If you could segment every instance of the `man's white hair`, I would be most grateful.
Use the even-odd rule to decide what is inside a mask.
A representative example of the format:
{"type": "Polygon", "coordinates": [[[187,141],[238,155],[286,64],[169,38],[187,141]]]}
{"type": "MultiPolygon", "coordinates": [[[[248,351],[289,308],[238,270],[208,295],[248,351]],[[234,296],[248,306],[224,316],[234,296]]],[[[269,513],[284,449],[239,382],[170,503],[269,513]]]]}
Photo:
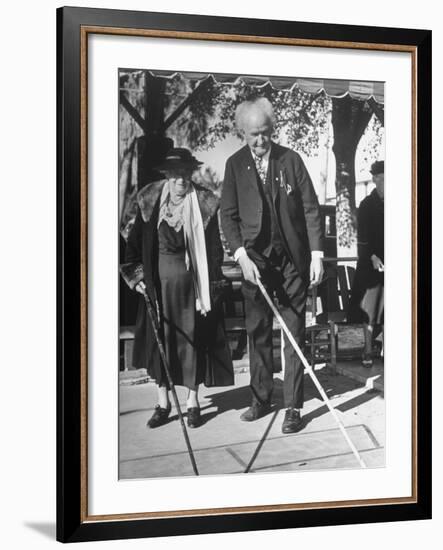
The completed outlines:
{"type": "Polygon", "coordinates": [[[245,101],[238,105],[235,115],[235,119],[236,125],[239,130],[244,131],[246,122],[251,112],[255,110],[264,114],[271,125],[273,129],[275,125],[275,115],[273,107],[270,101],[264,97],[245,101]]]}

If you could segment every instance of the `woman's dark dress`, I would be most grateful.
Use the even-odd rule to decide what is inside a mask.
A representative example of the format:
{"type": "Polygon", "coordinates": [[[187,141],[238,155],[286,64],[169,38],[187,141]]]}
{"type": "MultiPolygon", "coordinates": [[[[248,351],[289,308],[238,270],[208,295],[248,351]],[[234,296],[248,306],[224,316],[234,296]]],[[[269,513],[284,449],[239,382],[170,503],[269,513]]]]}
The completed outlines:
{"type": "Polygon", "coordinates": [[[158,229],[159,251],[159,276],[161,287],[161,296],[165,350],[174,384],[185,386],[194,390],[203,380],[204,373],[202,368],[199,369],[198,346],[196,320],[200,315],[195,308],[195,296],[192,272],[186,269],[185,258],[185,248],[183,228],[177,232],[163,220],[158,229]]]}

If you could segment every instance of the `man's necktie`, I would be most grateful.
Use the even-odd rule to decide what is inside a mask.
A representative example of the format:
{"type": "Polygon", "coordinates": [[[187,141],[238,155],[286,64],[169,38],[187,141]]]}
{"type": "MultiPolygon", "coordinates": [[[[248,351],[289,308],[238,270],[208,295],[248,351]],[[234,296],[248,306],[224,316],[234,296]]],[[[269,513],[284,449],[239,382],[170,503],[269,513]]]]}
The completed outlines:
{"type": "Polygon", "coordinates": [[[262,183],[265,184],[266,182],[267,171],[265,167],[265,163],[263,157],[257,157],[255,158],[256,166],[257,170],[262,183]]]}

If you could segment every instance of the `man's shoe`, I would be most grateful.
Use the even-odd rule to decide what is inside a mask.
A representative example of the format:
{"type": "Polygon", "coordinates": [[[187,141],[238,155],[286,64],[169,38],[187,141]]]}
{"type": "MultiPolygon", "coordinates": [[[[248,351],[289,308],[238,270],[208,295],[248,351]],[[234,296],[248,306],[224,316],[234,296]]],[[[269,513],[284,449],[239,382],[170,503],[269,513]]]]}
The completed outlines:
{"type": "Polygon", "coordinates": [[[285,434],[298,432],[302,427],[303,422],[299,410],[292,408],[288,408],[285,413],[285,417],[282,426],[282,432],[285,434]]]}
{"type": "Polygon", "coordinates": [[[151,418],[148,420],[147,425],[150,428],[155,428],[165,424],[171,411],[171,405],[167,408],[163,408],[157,405],[151,418]]]}
{"type": "Polygon", "coordinates": [[[190,428],[196,428],[200,425],[201,421],[200,408],[198,407],[187,408],[187,426],[190,428]]]}
{"type": "Polygon", "coordinates": [[[241,414],[240,418],[242,421],[251,422],[256,420],[262,417],[267,414],[271,411],[271,405],[268,403],[253,403],[245,412],[241,414]]]}

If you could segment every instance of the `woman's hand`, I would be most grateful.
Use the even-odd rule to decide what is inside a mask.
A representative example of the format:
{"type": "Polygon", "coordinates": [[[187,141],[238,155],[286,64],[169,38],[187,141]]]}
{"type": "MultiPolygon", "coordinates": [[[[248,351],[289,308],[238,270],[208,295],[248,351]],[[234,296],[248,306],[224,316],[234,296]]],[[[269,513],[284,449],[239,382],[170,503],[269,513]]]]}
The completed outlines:
{"type": "Polygon", "coordinates": [[[139,294],[145,295],[146,293],[146,286],[144,282],[142,281],[140,281],[135,287],[136,292],[141,293],[139,294]]]}
{"type": "Polygon", "coordinates": [[[242,270],[243,276],[245,280],[254,284],[257,285],[257,279],[260,279],[260,274],[258,269],[254,262],[250,259],[246,253],[240,256],[238,260],[240,266],[242,270]]]}

